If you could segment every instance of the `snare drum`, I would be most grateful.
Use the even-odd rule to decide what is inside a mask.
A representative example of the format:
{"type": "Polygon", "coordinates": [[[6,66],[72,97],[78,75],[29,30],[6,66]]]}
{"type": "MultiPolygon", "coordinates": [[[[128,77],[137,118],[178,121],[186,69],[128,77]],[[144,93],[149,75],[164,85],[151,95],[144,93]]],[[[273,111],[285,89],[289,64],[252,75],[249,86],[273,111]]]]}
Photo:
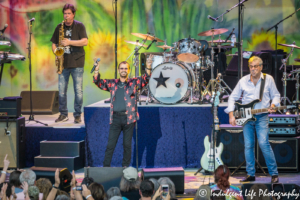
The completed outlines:
{"type": "Polygon", "coordinates": [[[187,99],[190,95],[190,89],[195,89],[195,75],[190,65],[183,62],[177,62],[176,64],[172,63],[163,63],[155,67],[152,73],[151,77],[149,81],[149,89],[152,96],[159,102],[163,104],[174,104],[183,100],[187,99]]]}

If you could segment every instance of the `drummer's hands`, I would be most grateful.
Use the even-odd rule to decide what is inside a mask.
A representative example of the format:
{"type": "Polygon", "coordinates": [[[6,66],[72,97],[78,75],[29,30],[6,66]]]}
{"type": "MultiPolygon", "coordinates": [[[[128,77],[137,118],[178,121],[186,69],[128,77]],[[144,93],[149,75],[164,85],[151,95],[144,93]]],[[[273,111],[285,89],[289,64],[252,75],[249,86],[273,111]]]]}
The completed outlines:
{"type": "Polygon", "coordinates": [[[153,54],[149,54],[151,55],[147,58],[146,65],[146,67],[149,69],[151,69],[151,66],[153,62],[154,55],[153,54]]]}
{"type": "Polygon", "coordinates": [[[232,111],[231,113],[230,111],[229,116],[229,122],[232,126],[236,126],[235,118],[232,111]]]}

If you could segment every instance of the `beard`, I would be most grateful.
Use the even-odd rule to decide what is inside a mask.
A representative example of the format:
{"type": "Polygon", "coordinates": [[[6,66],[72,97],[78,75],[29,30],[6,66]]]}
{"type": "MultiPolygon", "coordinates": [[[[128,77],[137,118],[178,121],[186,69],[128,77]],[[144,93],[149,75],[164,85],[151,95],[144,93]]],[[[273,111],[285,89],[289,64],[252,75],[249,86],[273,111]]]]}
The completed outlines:
{"type": "Polygon", "coordinates": [[[123,78],[127,78],[128,77],[128,73],[120,73],[120,77],[123,78]]]}

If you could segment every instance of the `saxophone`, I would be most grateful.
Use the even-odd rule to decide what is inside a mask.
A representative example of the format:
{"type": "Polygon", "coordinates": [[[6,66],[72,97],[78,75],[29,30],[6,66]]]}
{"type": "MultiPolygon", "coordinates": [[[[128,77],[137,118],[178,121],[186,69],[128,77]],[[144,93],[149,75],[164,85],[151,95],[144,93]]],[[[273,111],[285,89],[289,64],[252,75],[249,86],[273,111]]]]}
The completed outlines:
{"type": "Polygon", "coordinates": [[[61,24],[61,28],[59,30],[59,41],[58,46],[54,51],[54,53],[57,57],[56,61],[57,71],[58,74],[61,74],[64,68],[63,64],[64,60],[64,58],[63,54],[65,53],[64,48],[64,47],[61,43],[61,42],[64,38],[64,25],[65,19],[61,24]]]}

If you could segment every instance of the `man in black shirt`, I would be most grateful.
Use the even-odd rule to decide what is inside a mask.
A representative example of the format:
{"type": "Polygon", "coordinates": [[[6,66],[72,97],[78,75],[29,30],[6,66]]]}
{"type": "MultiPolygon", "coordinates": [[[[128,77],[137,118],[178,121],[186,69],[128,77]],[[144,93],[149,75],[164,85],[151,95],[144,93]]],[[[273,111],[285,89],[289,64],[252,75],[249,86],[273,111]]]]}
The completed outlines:
{"type": "Polygon", "coordinates": [[[121,131],[123,131],[123,149],[124,147],[122,166],[124,167],[128,167],[130,163],[131,159],[131,144],[134,126],[135,126],[135,123],[139,116],[136,110],[136,100],[135,95],[136,91],[146,86],[149,80],[151,71],[151,65],[153,61],[153,54],[147,60],[146,73],[142,76],[134,78],[128,78],[130,70],[130,65],[126,61],[120,62],[118,69],[120,75],[120,79],[101,79],[99,72],[99,66],[97,66],[94,72],[93,81],[100,89],[111,92],[110,124],[109,137],[104,159],[103,166],[105,167],[109,167],[111,163],[112,156],[121,131]]]}
{"type": "MultiPolygon", "coordinates": [[[[68,120],[67,95],[67,91],[69,80],[70,75],[72,76],[74,89],[75,94],[74,107],[75,112],[73,114],[75,119],[74,120],[75,123],[81,123],[81,111],[83,99],[83,93],[82,89],[84,66],[85,58],[85,54],[83,46],[87,46],[88,40],[86,32],[85,27],[81,22],[74,20],[76,10],[73,4],[66,4],[63,8],[63,13],[65,21],[64,26],[64,38],[61,43],[64,47],[64,59],[63,66],[64,68],[58,79],[59,97],[59,108],[60,114],[59,118],[54,121],[57,122],[63,122],[68,120]]],[[[58,24],[51,39],[53,53],[55,50],[59,42],[59,31],[61,27],[61,24],[58,24]]]]}

